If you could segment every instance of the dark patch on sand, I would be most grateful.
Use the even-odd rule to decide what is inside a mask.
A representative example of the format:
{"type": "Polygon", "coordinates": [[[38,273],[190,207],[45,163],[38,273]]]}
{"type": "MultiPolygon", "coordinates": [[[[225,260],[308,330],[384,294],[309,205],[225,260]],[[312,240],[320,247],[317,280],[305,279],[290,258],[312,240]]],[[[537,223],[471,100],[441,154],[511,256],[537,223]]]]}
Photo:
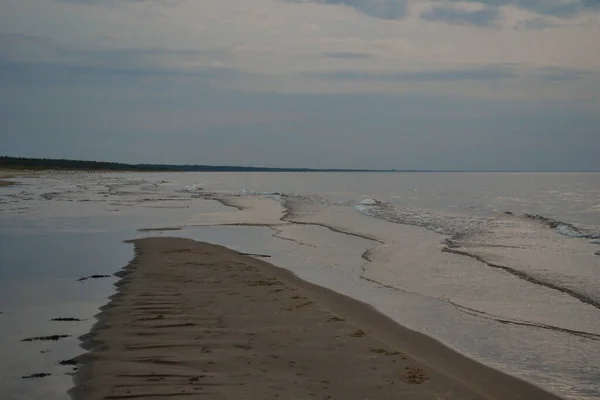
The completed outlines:
{"type": "Polygon", "coordinates": [[[83,277],[78,279],[77,281],[80,282],[90,279],[94,279],[109,278],[112,276],[110,275],[90,275],[92,276],[83,277]]]}
{"type": "Polygon", "coordinates": [[[36,373],[28,376],[22,376],[22,379],[28,379],[41,378],[52,375],[48,373],[36,373]]]}
{"type": "Polygon", "coordinates": [[[429,378],[425,371],[421,368],[417,367],[406,367],[404,373],[400,375],[401,380],[407,383],[412,384],[421,384],[428,380],[429,378]]]}
{"type": "Polygon", "coordinates": [[[26,338],[21,340],[22,342],[43,341],[57,341],[61,339],[70,337],[72,335],[66,335],[62,334],[64,335],[59,335],[43,336],[26,338]]]}
{"type": "Polygon", "coordinates": [[[369,350],[374,353],[388,356],[401,355],[401,353],[396,351],[392,351],[381,348],[376,348],[370,347],[369,350]]]}
{"type": "Polygon", "coordinates": [[[143,228],[137,229],[137,231],[142,232],[161,231],[178,231],[183,229],[180,227],[165,227],[163,228],[143,228]]]}
{"type": "Polygon", "coordinates": [[[82,319],[70,317],[61,317],[57,318],[52,318],[51,321],[65,322],[74,321],[82,321],[82,319]]]}
{"type": "Polygon", "coordinates": [[[270,255],[263,254],[249,253],[239,253],[242,255],[250,256],[254,257],[258,257],[269,258],[272,256],[270,255]]]}

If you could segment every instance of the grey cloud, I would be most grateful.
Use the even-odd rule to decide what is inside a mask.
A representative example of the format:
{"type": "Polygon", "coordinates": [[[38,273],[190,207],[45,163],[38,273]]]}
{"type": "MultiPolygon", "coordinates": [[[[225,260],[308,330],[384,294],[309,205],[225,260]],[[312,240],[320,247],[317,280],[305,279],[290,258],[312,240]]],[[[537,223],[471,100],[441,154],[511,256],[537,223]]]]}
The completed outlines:
{"type": "Polygon", "coordinates": [[[504,16],[503,12],[497,7],[487,7],[483,9],[471,11],[449,6],[435,6],[421,14],[421,19],[428,21],[441,21],[452,24],[477,26],[482,27],[494,27],[498,25],[498,21],[502,19],[504,16]]]}
{"type": "Polygon", "coordinates": [[[61,2],[68,3],[103,6],[116,6],[120,4],[135,3],[157,3],[161,4],[166,5],[177,3],[184,0],[54,0],[61,2]]]}
{"type": "Polygon", "coordinates": [[[203,65],[202,60],[207,64],[215,61],[220,57],[224,59],[228,56],[217,50],[213,51],[177,50],[154,48],[137,48],[106,50],[66,49],[47,38],[0,33],[0,83],[23,82],[28,83],[44,81],[54,81],[73,82],[77,80],[92,77],[126,77],[130,79],[137,77],[194,77],[209,80],[228,80],[248,74],[238,70],[222,66],[203,65]],[[177,63],[190,60],[197,61],[198,67],[181,67],[177,63]]]}
{"type": "Polygon", "coordinates": [[[91,86],[116,85],[124,87],[133,87],[142,83],[149,83],[146,78],[152,78],[152,82],[163,81],[167,82],[179,78],[191,78],[199,84],[207,85],[219,81],[228,83],[235,79],[249,75],[236,69],[221,67],[202,67],[186,70],[150,67],[131,68],[115,66],[92,66],[45,63],[0,63],[0,87],[31,86],[91,86]]]}
{"type": "Polygon", "coordinates": [[[9,47],[24,45],[37,45],[35,46],[43,45],[48,46],[53,42],[48,38],[37,36],[20,34],[4,33],[0,33],[0,49],[6,49],[9,47]]]}
{"type": "Polygon", "coordinates": [[[543,18],[534,18],[521,21],[515,25],[515,29],[524,30],[541,30],[549,28],[554,28],[559,26],[559,25],[547,19],[543,18]]]}
{"type": "Polygon", "coordinates": [[[337,81],[397,82],[434,82],[497,81],[516,78],[520,76],[536,79],[540,79],[549,83],[594,78],[600,82],[600,71],[576,69],[577,68],[553,67],[529,68],[524,66],[507,64],[457,69],[446,69],[419,71],[389,72],[376,72],[360,70],[337,70],[321,72],[312,72],[304,75],[322,80],[337,81]]]}
{"type": "MultiPolygon", "coordinates": [[[[584,12],[591,11],[596,11],[600,10],[600,0],[449,0],[456,2],[471,2],[493,7],[512,6],[537,13],[543,15],[565,18],[572,17],[584,12]]],[[[437,1],[447,1],[445,0],[434,0],[437,1]]]]}
{"type": "Polygon", "coordinates": [[[54,42],[47,38],[36,36],[18,34],[0,33],[0,62],[5,62],[16,59],[23,60],[37,59],[38,60],[52,58],[57,49],[54,42]]]}
{"type": "Polygon", "coordinates": [[[397,20],[406,16],[408,12],[407,1],[405,0],[283,0],[292,3],[312,3],[332,5],[338,5],[351,7],[360,12],[375,18],[390,20],[397,20]]]}
{"type": "MultiPolygon", "coordinates": [[[[7,154],[42,157],[100,159],[130,162],[229,164],[316,167],[439,169],[600,169],[600,161],[597,157],[599,114],[580,102],[537,99],[533,101],[469,98],[456,94],[443,96],[420,93],[384,94],[378,93],[330,94],[256,92],[240,90],[219,83],[237,78],[244,72],[218,67],[183,69],[163,63],[174,59],[204,57],[204,52],[142,48],[103,51],[66,49],[49,39],[0,34],[0,122],[0,148],[7,154]],[[244,115],[250,115],[252,123],[240,122],[244,115]],[[36,51],[24,52],[34,46],[36,51]],[[540,148],[546,142],[553,145],[540,148]]],[[[447,70],[379,74],[363,71],[328,72],[323,79],[352,79],[466,82],[470,79],[503,83],[524,67],[517,65],[496,65],[447,70]]],[[[583,71],[546,68],[531,72],[547,79],[587,73],[583,71]]]]}
{"type": "Polygon", "coordinates": [[[486,81],[508,79],[517,77],[516,71],[512,68],[504,66],[493,66],[489,67],[484,67],[460,69],[437,70],[421,71],[395,72],[378,72],[350,70],[342,70],[313,73],[307,75],[320,79],[342,81],[371,81],[394,82],[398,81],[415,82],[440,81],[466,81],[470,80],[481,81],[486,81]]]}
{"type": "Polygon", "coordinates": [[[347,59],[365,59],[374,57],[371,54],[359,52],[339,51],[335,52],[325,52],[321,53],[321,56],[328,58],[347,59]]]}
{"type": "Polygon", "coordinates": [[[557,67],[544,67],[537,70],[537,75],[541,78],[546,81],[552,82],[563,81],[569,81],[581,79],[592,76],[600,74],[589,71],[578,69],[573,68],[557,67]]]}
{"type": "MultiPolygon", "coordinates": [[[[213,51],[179,50],[155,48],[127,48],[125,49],[97,50],[71,49],[65,49],[61,50],[61,55],[68,60],[75,62],[90,63],[98,65],[118,66],[132,68],[149,66],[163,66],[167,63],[172,62],[180,62],[186,60],[199,60],[203,59],[217,61],[217,53],[213,51]]],[[[225,58],[222,53],[219,58],[225,58]]]]}

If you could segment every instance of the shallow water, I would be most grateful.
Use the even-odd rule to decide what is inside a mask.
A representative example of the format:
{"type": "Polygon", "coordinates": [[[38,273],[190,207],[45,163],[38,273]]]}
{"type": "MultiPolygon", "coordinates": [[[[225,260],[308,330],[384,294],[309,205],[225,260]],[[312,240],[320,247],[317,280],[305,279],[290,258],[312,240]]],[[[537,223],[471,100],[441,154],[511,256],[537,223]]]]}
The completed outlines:
{"type": "Polygon", "coordinates": [[[58,361],[78,354],[76,336],[89,330],[96,308],[106,301],[113,279],[76,282],[80,276],[117,271],[132,257],[131,246],[121,243],[125,239],[148,236],[182,236],[229,246],[244,252],[271,254],[270,261],[291,270],[302,277],[371,304],[404,325],[438,338],[448,345],[480,361],[533,382],[572,399],[600,398],[600,309],[600,257],[593,254],[600,249],[595,236],[600,230],[600,174],[481,174],[417,173],[413,174],[295,173],[180,173],[171,174],[77,174],[44,176],[24,180],[24,184],[0,190],[0,290],[0,324],[2,367],[0,390],[11,398],[62,398],[71,378],[58,361]],[[74,336],[54,343],[20,342],[23,337],[43,335],[66,332],[74,336]],[[87,321],[63,323],[47,321],[52,318],[77,314],[87,321]],[[35,380],[20,380],[21,375],[47,371],[53,375],[35,380]],[[180,231],[136,231],[140,228],[183,227],[180,231]],[[522,214],[543,215],[544,219],[526,217],[522,214]]]}
{"type": "Polygon", "coordinates": [[[132,258],[131,247],[115,240],[114,235],[105,233],[11,234],[4,231],[0,235],[0,253],[2,257],[0,277],[0,355],[1,362],[0,377],[0,391],[5,399],[62,399],[72,384],[73,367],[59,365],[61,361],[68,360],[81,353],[77,337],[89,331],[94,323],[93,317],[112,289],[115,278],[94,279],[78,282],[78,278],[96,274],[112,274],[132,258]],[[42,341],[22,342],[26,338],[53,335],[70,335],[70,337],[54,341],[42,341]],[[22,377],[40,373],[51,375],[36,379],[22,379],[22,377]],[[57,318],[76,318],[82,321],[51,321],[57,318]]]}

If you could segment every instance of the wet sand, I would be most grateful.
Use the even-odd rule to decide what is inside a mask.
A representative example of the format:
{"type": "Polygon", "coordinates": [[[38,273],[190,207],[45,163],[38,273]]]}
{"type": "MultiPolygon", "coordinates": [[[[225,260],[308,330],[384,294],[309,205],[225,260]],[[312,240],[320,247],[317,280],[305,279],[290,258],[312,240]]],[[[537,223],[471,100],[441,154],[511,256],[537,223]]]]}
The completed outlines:
{"type": "Polygon", "coordinates": [[[148,238],[134,241],[136,258],[121,272],[117,292],[98,316],[98,322],[90,334],[83,337],[83,346],[91,351],[77,359],[81,366],[75,377],[76,386],[70,393],[76,399],[210,398],[215,399],[452,399],[532,399],[541,400],[558,398],[522,381],[491,369],[462,356],[428,337],[402,327],[365,304],[299,279],[288,271],[223,247],[178,238],[148,238]]]}
{"type": "Polygon", "coordinates": [[[20,176],[19,174],[9,170],[0,170],[0,187],[10,186],[16,184],[16,182],[7,180],[5,179],[11,179],[20,176]]]}
{"type": "Polygon", "coordinates": [[[14,178],[14,175],[0,172],[0,187],[9,186],[15,184],[15,182],[6,180],[7,179],[14,178]]]}

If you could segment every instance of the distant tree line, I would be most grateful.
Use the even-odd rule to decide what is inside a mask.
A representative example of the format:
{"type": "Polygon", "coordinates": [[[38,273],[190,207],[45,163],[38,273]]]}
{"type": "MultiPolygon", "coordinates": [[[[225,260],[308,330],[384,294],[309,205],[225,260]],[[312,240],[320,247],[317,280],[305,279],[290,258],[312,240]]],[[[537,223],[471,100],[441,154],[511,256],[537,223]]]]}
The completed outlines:
{"type": "Polygon", "coordinates": [[[27,170],[47,170],[51,169],[62,170],[93,170],[116,171],[145,171],[164,172],[168,171],[175,172],[197,171],[202,172],[340,172],[344,171],[365,172],[370,170],[324,169],[288,168],[251,167],[239,166],[186,165],[154,164],[131,164],[111,162],[105,162],[81,160],[36,158],[31,158],[0,156],[0,168],[6,169],[27,170]]]}
{"type": "Polygon", "coordinates": [[[121,163],[79,160],[57,159],[35,158],[12,157],[2,156],[0,159],[0,167],[7,169],[17,169],[40,170],[50,169],[73,170],[107,170],[124,171],[137,170],[139,171],[152,169],[143,166],[139,166],[121,163]]]}

